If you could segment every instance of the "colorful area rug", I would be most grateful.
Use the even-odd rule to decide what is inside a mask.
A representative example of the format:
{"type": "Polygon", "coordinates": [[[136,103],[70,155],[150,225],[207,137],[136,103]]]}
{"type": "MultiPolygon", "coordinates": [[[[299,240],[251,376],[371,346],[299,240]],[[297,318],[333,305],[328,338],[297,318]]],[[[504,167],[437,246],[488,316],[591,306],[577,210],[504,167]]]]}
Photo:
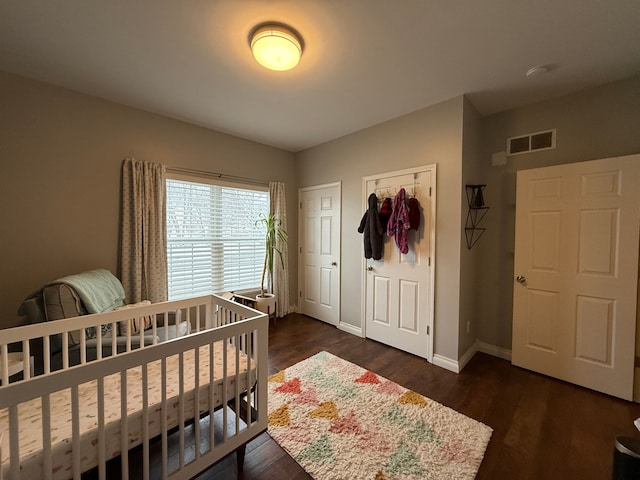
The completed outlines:
{"type": "Polygon", "coordinates": [[[492,432],[491,428],[369,371],[326,352],[320,353],[269,377],[269,433],[315,480],[346,479],[384,480],[389,479],[472,479],[476,475],[492,432]]]}

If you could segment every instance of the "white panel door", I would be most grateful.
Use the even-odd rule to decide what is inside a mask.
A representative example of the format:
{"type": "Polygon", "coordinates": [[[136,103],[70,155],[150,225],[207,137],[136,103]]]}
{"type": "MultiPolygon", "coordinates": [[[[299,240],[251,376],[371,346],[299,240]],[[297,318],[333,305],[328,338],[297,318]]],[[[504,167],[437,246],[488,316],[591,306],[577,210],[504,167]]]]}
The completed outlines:
{"type": "Polygon", "coordinates": [[[304,314],[337,326],[340,316],[340,257],[341,213],[340,204],[341,200],[340,183],[299,189],[299,291],[300,311],[304,314]]]}
{"type": "Polygon", "coordinates": [[[640,201],[638,186],[640,155],[629,156],[519,171],[517,177],[516,222],[512,358],[513,364],[628,400],[632,400],[635,347],[640,201]]]}
{"type": "MultiPolygon", "coordinates": [[[[406,254],[401,254],[393,238],[384,235],[383,258],[377,261],[372,259],[364,260],[365,280],[364,324],[366,337],[431,360],[432,356],[432,329],[434,305],[434,272],[435,204],[435,165],[364,178],[363,209],[371,192],[376,193],[381,201],[388,196],[392,198],[399,189],[404,187],[408,195],[418,199],[422,212],[419,230],[409,230],[408,236],[409,250],[406,254]]],[[[364,247],[361,251],[364,258],[364,247]]]]}

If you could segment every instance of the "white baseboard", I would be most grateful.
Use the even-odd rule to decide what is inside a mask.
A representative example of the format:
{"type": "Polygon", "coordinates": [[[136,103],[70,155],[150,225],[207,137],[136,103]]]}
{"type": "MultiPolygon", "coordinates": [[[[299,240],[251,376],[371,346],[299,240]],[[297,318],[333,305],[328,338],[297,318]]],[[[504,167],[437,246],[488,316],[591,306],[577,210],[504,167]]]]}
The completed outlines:
{"type": "Polygon", "coordinates": [[[459,368],[458,373],[462,370],[475,354],[478,350],[478,341],[476,340],[463,355],[458,361],[458,366],[459,368]]]}
{"type": "Polygon", "coordinates": [[[510,361],[512,360],[512,351],[501,347],[494,346],[478,340],[477,342],[477,351],[500,358],[510,361]]]}
{"type": "Polygon", "coordinates": [[[437,354],[433,354],[433,364],[440,367],[455,373],[459,373],[459,366],[458,362],[447,357],[437,354]]]}
{"type": "Polygon", "coordinates": [[[512,353],[510,350],[492,345],[476,340],[472,346],[465,352],[459,360],[455,360],[438,354],[434,354],[433,359],[433,364],[442,368],[444,368],[455,373],[460,373],[462,370],[478,351],[484,353],[506,360],[511,361],[512,353]]]}
{"type": "Polygon", "coordinates": [[[357,336],[363,338],[363,332],[361,327],[357,327],[353,325],[343,322],[339,322],[337,326],[338,329],[357,336]]]}

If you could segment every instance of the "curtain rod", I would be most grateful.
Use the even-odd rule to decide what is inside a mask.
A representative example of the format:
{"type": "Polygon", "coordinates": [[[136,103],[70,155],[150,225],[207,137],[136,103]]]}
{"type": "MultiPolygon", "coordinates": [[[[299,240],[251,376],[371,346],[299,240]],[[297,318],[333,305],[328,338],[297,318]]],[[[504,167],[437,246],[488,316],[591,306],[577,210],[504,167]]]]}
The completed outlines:
{"type": "Polygon", "coordinates": [[[215,172],[179,167],[167,166],[166,170],[170,172],[196,175],[200,176],[216,178],[223,180],[239,181],[239,182],[262,186],[269,186],[269,181],[239,176],[231,175],[215,172]]]}

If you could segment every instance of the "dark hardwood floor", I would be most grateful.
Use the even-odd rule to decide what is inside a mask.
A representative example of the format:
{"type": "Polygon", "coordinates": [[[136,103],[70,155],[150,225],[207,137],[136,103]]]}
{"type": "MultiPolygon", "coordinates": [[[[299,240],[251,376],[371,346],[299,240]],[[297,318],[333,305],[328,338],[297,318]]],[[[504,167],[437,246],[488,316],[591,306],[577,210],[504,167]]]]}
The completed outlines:
{"type": "MultiPolygon", "coordinates": [[[[275,373],[320,351],[325,350],[370,370],[486,424],[495,429],[478,474],[477,479],[611,479],[614,437],[618,434],[640,436],[631,422],[640,415],[640,405],[631,403],[511,366],[509,362],[480,353],[476,354],[460,375],[429,364],[425,360],[370,340],[362,339],[302,315],[292,314],[270,326],[269,373],[275,373]]],[[[199,480],[223,479],[266,480],[300,480],[312,478],[265,433],[248,444],[243,471],[238,474],[235,455],[229,456],[198,476],[199,480]]]]}

